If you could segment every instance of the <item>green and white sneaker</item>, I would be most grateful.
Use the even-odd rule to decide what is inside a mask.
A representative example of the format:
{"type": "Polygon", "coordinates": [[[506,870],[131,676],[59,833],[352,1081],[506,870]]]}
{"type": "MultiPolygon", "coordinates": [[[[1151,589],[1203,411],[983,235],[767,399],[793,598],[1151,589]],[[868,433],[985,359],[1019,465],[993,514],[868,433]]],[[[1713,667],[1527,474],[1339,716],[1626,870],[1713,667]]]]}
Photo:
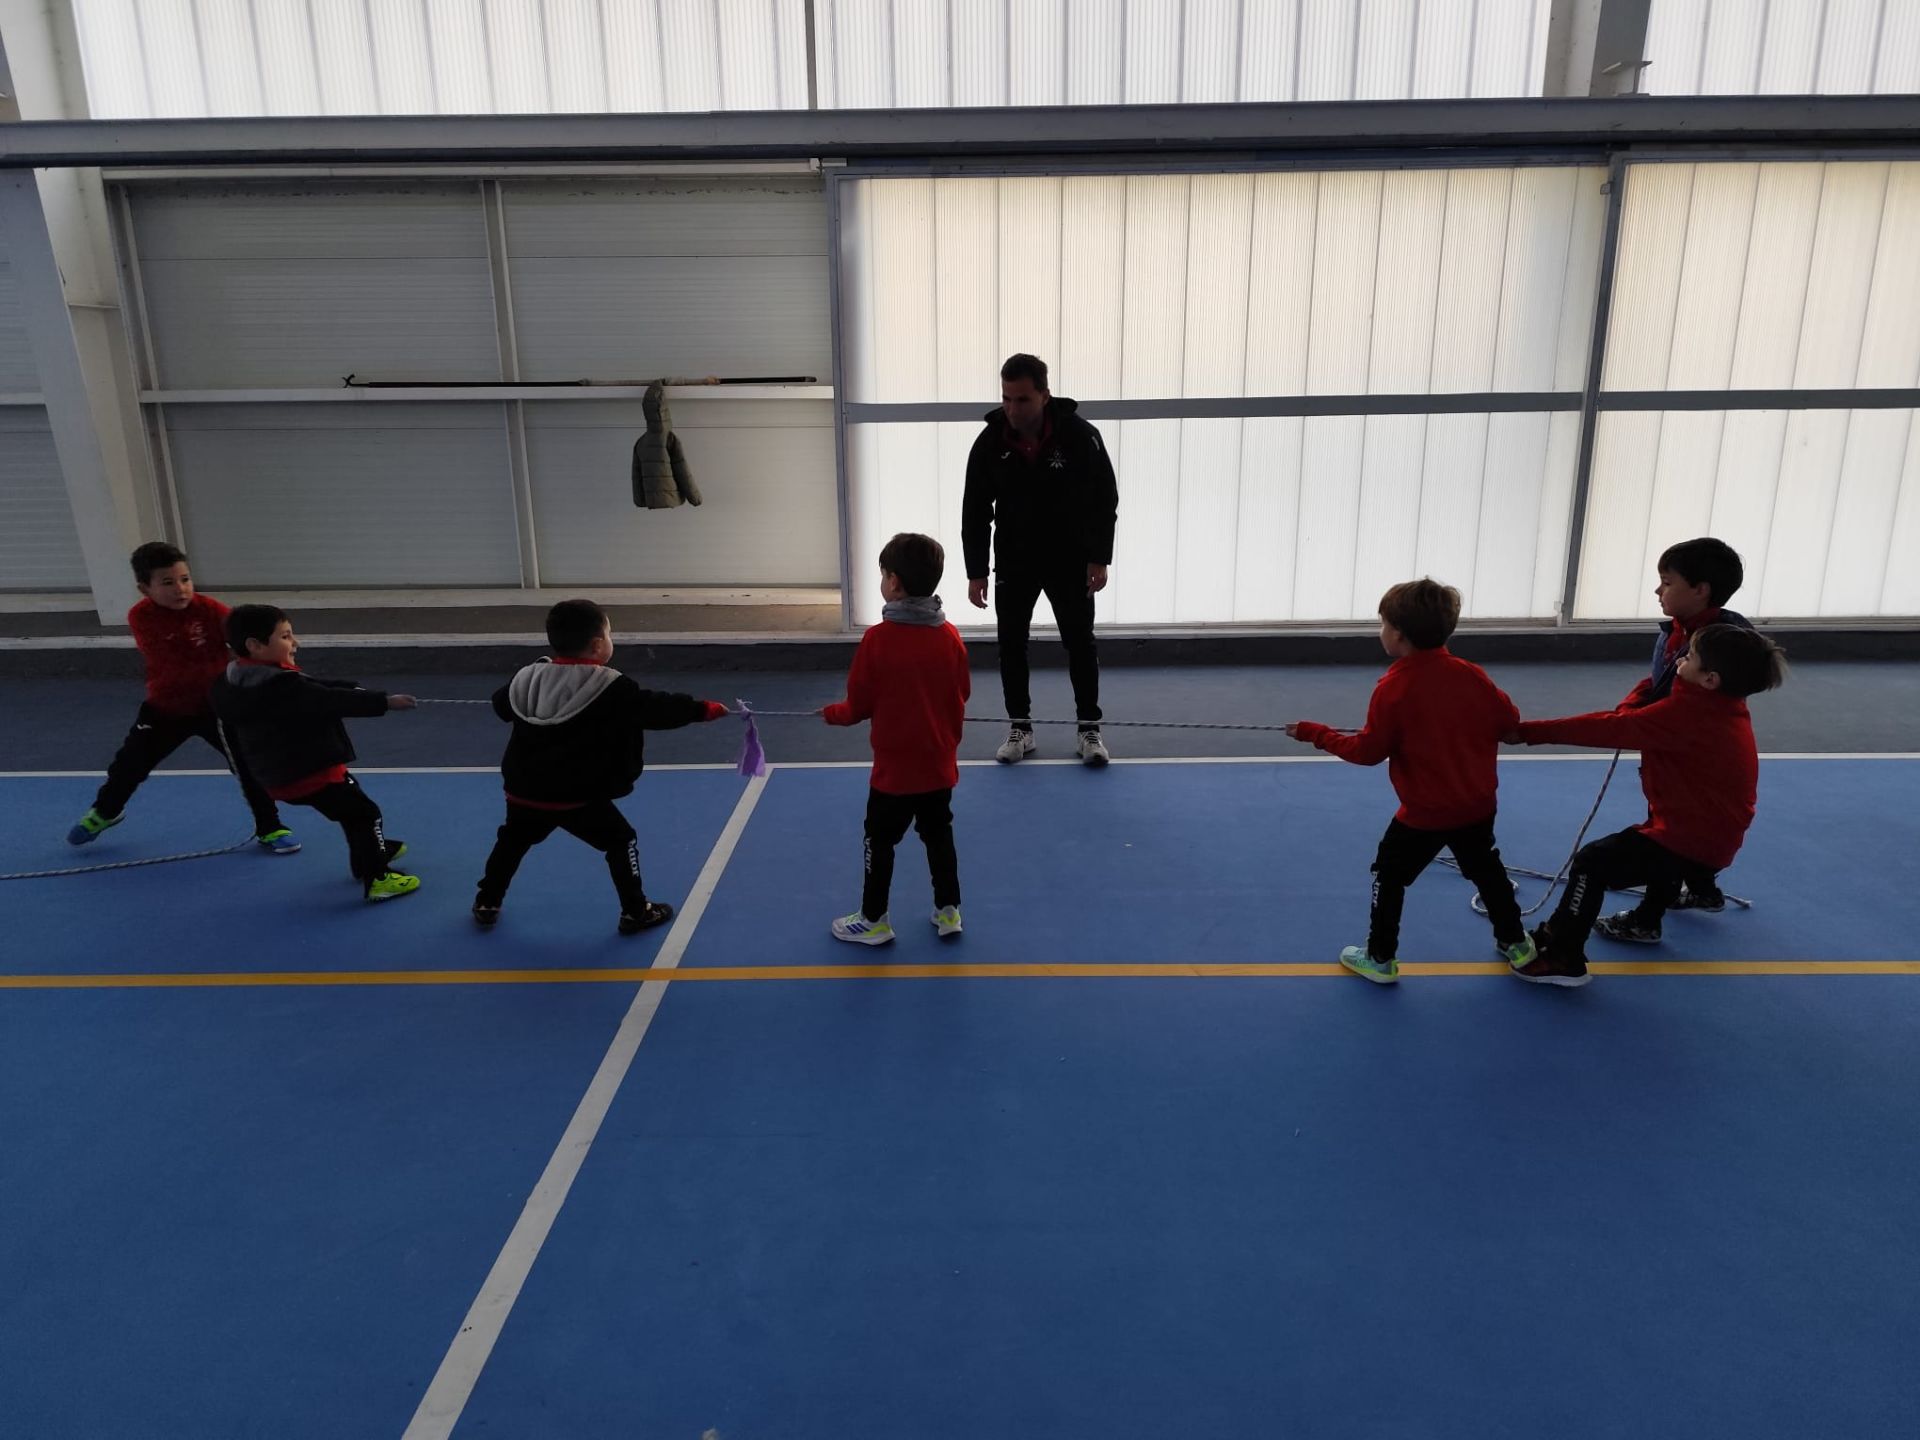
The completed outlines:
{"type": "Polygon", "coordinates": [[[283,827],[258,834],[254,837],[256,845],[271,854],[278,855],[289,855],[298,853],[302,848],[301,844],[289,829],[283,827]]]}
{"type": "Polygon", "coordinates": [[[107,830],[121,823],[124,818],[124,813],[110,817],[102,816],[95,808],[90,808],[75,824],[68,833],[67,840],[70,845],[78,846],[90,843],[107,830]]]}
{"type": "Polygon", "coordinates": [[[945,906],[932,913],[931,920],[939,938],[943,940],[951,939],[960,936],[963,930],[961,914],[958,906],[945,906]]]}
{"type": "Polygon", "coordinates": [[[366,899],[375,902],[388,900],[412,893],[418,889],[421,882],[416,876],[389,871],[370,882],[366,888],[366,899]]]}
{"type": "Polygon", "coordinates": [[[1392,984],[1397,982],[1399,971],[1397,959],[1377,960],[1363,947],[1350,946],[1344,948],[1339,956],[1341,965],[1351,972],[1377,984],[1392,984]]]}
{"type": "Polygon", "coordinates": [[[832,921],[831,932],[834,938],[850,943],[874,946],[890,943],[896,938],[888,916],[884,915],[876,920],[868,920],[861,911],[857,911],[832,921]]]}
{"type": "Polygon", "coordinates": [[[1496,951],[1514,970],[1518,971],[1534,961],[1537,957],[1537,948],[1532,936],[1523,936],[1522,940],[1515,944],[1501,947],[1496,941],[1496,951]]]}

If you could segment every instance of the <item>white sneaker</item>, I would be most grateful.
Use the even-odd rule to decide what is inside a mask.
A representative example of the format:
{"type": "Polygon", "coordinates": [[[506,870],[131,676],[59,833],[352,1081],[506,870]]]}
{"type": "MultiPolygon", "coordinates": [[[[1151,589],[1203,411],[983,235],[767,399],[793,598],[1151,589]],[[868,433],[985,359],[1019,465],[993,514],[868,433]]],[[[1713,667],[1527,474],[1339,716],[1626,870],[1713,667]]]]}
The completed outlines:
{"type": "Polygon", "coordinates": [[[1087,766],[1098,768],[1106,766],[1111,758],[1099,732],[1082,730],[1079,735],[1078,748],[1078,758],[1087,766]]]}
{"type": "Polygon", "coordinates": [[[875,946],[889,943],[896,937],[886,914],[876,920],[868,921],[860,910],[838,918],[832,922],[831,931],[834,938],[851,943],[875,946]]]}
{"type": "Polygon", "coordinates": [[[1011,764],[1035,753],[1036,743],[1032,729],[1015,726],[1011,729],[1007,739],[998,749],[995,757],[1000,763],[1011,764]]]}
{"type": "Polygon", "coordinates": [[[945,940],[959,936],[963,930],[961,914],[958,906],[947,906],[937,910],[931,915],[931,920],[936,929],[938,938],[945,940]]]}

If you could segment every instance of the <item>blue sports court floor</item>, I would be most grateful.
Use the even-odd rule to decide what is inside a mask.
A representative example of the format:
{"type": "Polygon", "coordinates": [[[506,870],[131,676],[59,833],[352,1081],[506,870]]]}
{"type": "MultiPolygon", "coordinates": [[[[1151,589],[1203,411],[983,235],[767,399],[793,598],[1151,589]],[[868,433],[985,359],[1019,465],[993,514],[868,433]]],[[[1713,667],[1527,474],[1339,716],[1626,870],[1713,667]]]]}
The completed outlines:
{"type": "MultiPolygon", "coordinates": [[[[286,861],[248,853],[0,888],[0,1433],[25,1437],[606,1437],[977,1440],[995,1436],[1792,1437],[1920,1434],[1911,1352],[1920,1298],[1920,895],[1899,869],[1920,851],[1920,758],[1836,755],[1765,762],[1758,825],[1726,882],[1753,910],[1670,916],[1664,951],[1593,945],[1599,978],[1584,991],[1537,990],[1502,976],[1463,880],[1436,867],[1409,896],[1402,986],[1382,992],[1328,964],[1364,931],[1368,859],[1392,806],[1384,774],[1307,758],[966,768],[956,800],[968,934],[937,943],[917,841],[902,847],[891,951],[837,946],[825,923],[856,903],[864,770],[842,764],[786,766],[751,784],[722,768],[650,770],[631,801],[651,892],[684,907],[670,929],[622,940],[598,857],[560,836],[529,858],[495,933],[476,932],[465,910],[500,807],[493,773],[364,770],[424,889],[381,908],[360,902],[337,834],[302,814],[306,852],[286,861]]],[[[120,829],[78,854],[59,842],[96,782],[50,773],[0,779],[0,871],[138,857],[240,838],[246,818],[224,776],[156,775],[120,829]]],[[[1510,863],[1554,869],[1591,803],[1605,760],[1534,755],[1503,767],[1501,846],[1510,863]]],[[[1629,756],[1593,832],[1638,818],[1629,756]]]]}

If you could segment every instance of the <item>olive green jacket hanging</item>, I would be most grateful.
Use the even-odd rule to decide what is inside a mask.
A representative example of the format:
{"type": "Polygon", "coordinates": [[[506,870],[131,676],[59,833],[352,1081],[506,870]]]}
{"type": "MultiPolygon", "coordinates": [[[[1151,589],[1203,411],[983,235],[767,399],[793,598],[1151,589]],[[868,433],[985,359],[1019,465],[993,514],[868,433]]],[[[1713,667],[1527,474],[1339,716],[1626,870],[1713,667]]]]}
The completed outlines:
{"type": "Polygon", "coordinates": [[[632,461],[632,492],[634,505],[649,509],[670,508],[686,503],[697,506],[703,502],[678,437],[672,433],[664,383],[656,382],[649,386],[642,402],[648,428],[635,444],[632,461]]]}

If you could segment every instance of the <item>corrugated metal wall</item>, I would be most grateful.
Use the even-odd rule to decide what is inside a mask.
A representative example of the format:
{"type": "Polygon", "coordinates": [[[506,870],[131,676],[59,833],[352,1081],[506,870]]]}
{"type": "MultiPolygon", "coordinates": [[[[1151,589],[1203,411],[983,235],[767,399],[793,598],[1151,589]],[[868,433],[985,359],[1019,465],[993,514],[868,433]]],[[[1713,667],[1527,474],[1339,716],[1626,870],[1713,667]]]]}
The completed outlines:
{"type": "MultiPolygon", "coordinates": [[[[809,104],[804,0],[292,0],[75,0],[93,114],[102,118],[259,115],[647,112],[803,108],[809,104]]],[[[1549,0],[815,0],[816,103],[824,108],[1232,102],[1541,94],[1549,0]]]]}
{"type": "Polygon", "coordinates": [[[1640,89],[1660,95],[1898,93],[1920,92],[1920,5],[1913,0],[1652,0],[1645,54],[1650,63],[1640,89]]]}
{"type": "Polygon", "coordinates": [[[831,406],[825,401],[697,401],[676,407],[706,505],[644,513],[630,503],[630,452],[645,423],[637,403],[588,396],[514,409],[502,402],[278,401],[273,391],[338,390],[343,376],[415,383],[557,379],[640,381],[673,374],[831,374],[824,193],[814,178],[618,179],[502,184],[502,259],[511,305],[514,366],[504,367],[481,183],[179,184],[131,188],[133,229],[159,392],[257,392],[164,406],[167,449],[186,542],[208,584],[277,586],[518,586],[524,580],[513,465],[524,422],[527,499],[540,583],[651,586],[834,585],[839,573],[831,406]]]}
{"type": "MultiPolygon", "coordinates": [[[[1909,388],[1920,386],[1920,162],[1795,164],[1643,165],[1630,169],[1604,387],[1608,390],[1678,391],[1909,388]]],[[[1695,533],[1716,533],[1740,550],[1747,564],[1743,607],[1773,616],[1875,616],[1920,612],[1920,572],[1897,557],[1920,555],[1920,448],[1910,445],[1912,411],[1902,409],[1608,412],[1601,416],[1577,610],[1583,618],[1658,614],[1647,578],[1664,545],[1695,533]]]]}

